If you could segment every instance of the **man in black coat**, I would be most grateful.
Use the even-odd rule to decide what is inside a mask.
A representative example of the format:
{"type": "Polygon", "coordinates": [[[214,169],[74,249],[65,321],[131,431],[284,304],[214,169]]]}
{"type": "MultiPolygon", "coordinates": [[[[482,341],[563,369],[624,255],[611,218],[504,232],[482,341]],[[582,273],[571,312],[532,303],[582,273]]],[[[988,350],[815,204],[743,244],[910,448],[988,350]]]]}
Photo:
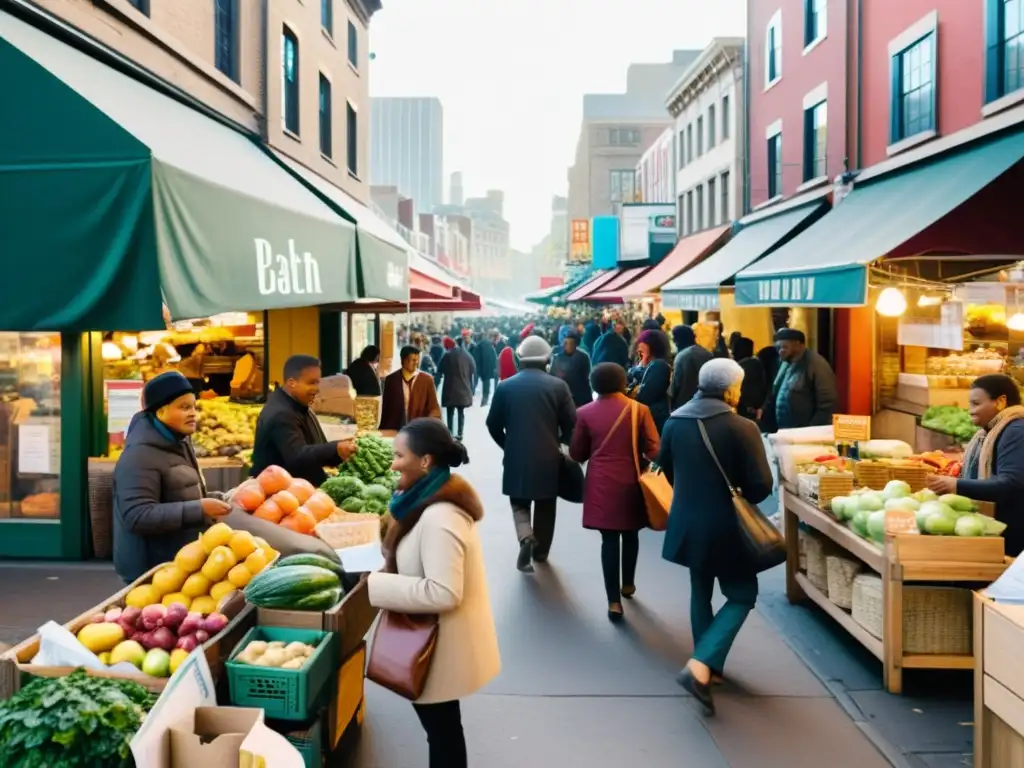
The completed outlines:
{"type": "Polygon", "coordinates": [[[381,397],[382,389],[381,380],[377,368],[380,358],[380,349],[374,345],[368,345],[362,351],[359,357],[350,363],[344,374],[349,377],[357,396],[372,397],[381,397]]]}
{"type": "Polygon", "coordinates": [[[283,373],[284,383],[270,394],[258,418],[255,433],[251,475],[256,476],[270,465],[281,466],[295,477],[304,479],[318,487],[326,480],[325,466],[337,466],[357,452],[354,440],[327,441],[321,426],[310,408],[319,392],[321,369],[319,359],[306,355],[294,355],[286,361],[283,373]]]}
{"type": "Polygon", "coordinates": [[[472,348],[472,354],[476,367],[476,376],[482,383],[482,398],[481,405],[486,407],[490,399],[492,388],[497,375],[497,353],[492,342],[481,333],[477,333],[475,342],[472,348]]]}
{"type": "Polygon", "coordinates": [[[838,392],[834,373],[826,360],[814,351],[807,348],[805,335],[798,329],[782,328],[774,335],[782,362],[775,380],[770,383],[771,389],[763,411],[761,426],[766,433],[785,429],[827,425],[832,423],[832,416],[838,409],[838,392]]]}
{"type": "Polygon", "coordinates": [[[472,406],[473,396],[473,383],[476,372],[476,365],[471,355],[465,348],[465,339],[460,336],[455,341],[455,346],[444,354],[438,367],[438,381],[443,384],[441,391],[441,406],[445,408],[447,425],[451,433],[459,440],[463,440],[465,419],[465,408],[472,406]]]}
{"type": "Polygon", "coordinates": [[[679,326],[674,330],[677,346],[690,340],[690,344],[678,352],[674,360],[673,373],[669,394],[672,408],[677,410],[691,400],[698,390],[698,379],[701,368],[714,357],[713,352],[716,342],[716,330],[709,323],[698,324],[696,332],[685,326],[679,326]]]}
{"type": "Polygon", "coordinates": [[[565,460],[560,444],[569,444],[576,419],[576,411],[570,390],[566,382],[545,372],[551,356],[551,346],[540,337],[530,336],[519,347],[520,368],[518,374],[498,384],[487,418],[487,427],[493,439],[504,451],[502,493],[510,498],[520,550],[516,566],[523,572],[533,572],[532,560],[546,562],[552,543],[561,466],[565,460]]]}

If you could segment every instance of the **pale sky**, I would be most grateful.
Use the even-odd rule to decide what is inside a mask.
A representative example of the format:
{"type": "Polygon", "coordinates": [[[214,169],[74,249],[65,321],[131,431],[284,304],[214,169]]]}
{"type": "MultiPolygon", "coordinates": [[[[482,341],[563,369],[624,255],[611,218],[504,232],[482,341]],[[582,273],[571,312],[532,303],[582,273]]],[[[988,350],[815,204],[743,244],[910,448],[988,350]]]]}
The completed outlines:
{"type": "Polygon", "coordinates": [[[437,96],[443,104],[445,132],[445,199],[448,193],[448,174],[463,170],[466,195],[476,196],[493,187],[506,192],[505,217],[510,221],[512,245],[526,252],[549,231],[551,195],[566,193],[566,173],[573,159],[582,116],[582,93],[624,91],[626,67],[633,62],[670,62],[672,49],[703,49],[713,36],[744,36],[745,0],[383,0],[383,8],[371,21],[371,94],[375,96],[437,96]]]}

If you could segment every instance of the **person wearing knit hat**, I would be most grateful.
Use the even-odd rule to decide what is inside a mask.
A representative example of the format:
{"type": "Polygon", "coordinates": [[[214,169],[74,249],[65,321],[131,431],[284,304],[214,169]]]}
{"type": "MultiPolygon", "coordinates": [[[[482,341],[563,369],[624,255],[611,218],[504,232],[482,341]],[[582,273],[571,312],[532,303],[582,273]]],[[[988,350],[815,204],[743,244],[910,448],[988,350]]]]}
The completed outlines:
{"type": "Polygon", "coordinates": [[[520,341],[524,340],[532,334],[536,327],[534,323],[528,323],[522,330],[519,335],[520,341]]]}
{"type": "Polygon", "coordinates": [[[572,392],[574,404],[579,408],[593,401],[593,391],[590,384],[591,364],[589,356],[582,350],[578,348],[581,340],[580,334],[575,331],[569,331],[562,342],[562,351],[553,358],[550,369],[550,373],[565,381],[572,392]]]}
{"type": "Polygon", "coordinates": [[[499,383],[492,400],[486,423],[492,438],[504,450],[502,491],[510,500],[519,549],[516,566],[523,573],[534,572],[533,562],[546,563],[553,539],[557,498],[564,493],[572,495],[570,475],[577,474],[582,486],[582,474],[578,467],[564,457],[560,446],[569,442],[575,422],[575,406],[567,382],[546,373],[552,350],[549,344],[540,336],[527,336],[518,347],[519,373],[499,383]]]}
{"type": "Polygon", "coordinates": [[[113,558],[116,572],[128,584],[155,566],[172,560],[179,549],[195,539],[206,518],[218,518],[230,512],[230,506],[220,499],[209,498],[190,437],[197,429],[196,397],[187,379],[178,371],[167,371],[151,379],[142,390],[142,410],[133,417],[126,433],[124,449],[114,469],[113,558]]]}
{"type": "Polygon", "coordinates": [[[670,346],[667,335],[661,330],[647,329],[638,336],[636,348],[641,364],[634,370],[633,375],[638,382],[634,395],[637,402],[648,405],[660,436],[671,411],[669,392],[672,375],[672,367],[668,361],[670,346]]]}
{"type": "Polygon", "coordinates": [[[803,332],[794,328],[782,328],[776,333],[775,338],[782,363],[774,380],[762,416],[762,429],[769,432],[784,429],[832,424],[832,417],[838,407],[838,393],[834,374],[828,362],[813,350],[806,347],[806,338],[803,332]]]}
{"type": "Polygon", "coordinates": [[[443,337],[442,344],[445,351],[449,351],[455,348],[456,344],[454,339],[447,335],[443,337]]]}

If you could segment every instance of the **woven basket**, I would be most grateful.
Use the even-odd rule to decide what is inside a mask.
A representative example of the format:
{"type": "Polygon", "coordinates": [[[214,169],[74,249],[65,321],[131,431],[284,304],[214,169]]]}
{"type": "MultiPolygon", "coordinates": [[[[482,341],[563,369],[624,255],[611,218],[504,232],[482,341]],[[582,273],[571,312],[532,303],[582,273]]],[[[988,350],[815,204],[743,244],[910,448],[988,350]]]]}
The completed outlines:
{"type": "Polygon", "coordinates": [[[855,474],[858,487],[866,487],[875,490],[882,490],[892,477],[891,467],[876,462],[868,461],[860,461],[855,463],[855,474]]]}
{"type": "Polygon", "coordinates": [[[832,499],[839,496],[848,496],[854,491],[854,475],[850,473],[834,473],[819,476],[817,502],[820,509],[830,511],[830,504],[832,499]]]}
{"type": "Polygon", "coordinates": [[[113,540],[112,528],[113,512],[113,482],[115,461],[92,460],[88,462],[88,494],[91,534],[94,556],[100,559],[108,559],[112,556],[113,540]]]}
{"type": "Polygon", "coordinates": [[[798,529],[798,550],[799,556],[798,569],[802,572],[806,572],[807,566],[807,562],[806,541],[809,535],[802,529],[798,529]]]}
{"type": "Polygon", "coordinates": [[[928,475],[928,470],[924,467],[892,467],[891,470],[892,479],[901,480],[909,484],[912,492],[916,492],[925,488],[928,475]]]}
{"type": "Polygon", "coordinates": [[[848,610],[852,608],[853,584],[855,578],[863,568],[863,564],[858,560],[836,555],[826,555],[826,569],[828,596],[830,601],[840,607],[848,610]]]}
{"type": "Polygon", "coordinates": [[[828,585],[826,559],[826,549],[827,543],[824,539],[808,532],[805,542],[806,572],[807,577],[811,584],[823,592],[827,593],[828,585]]]}
{"type": "MultiPolygon", "coordinates": [[[[934,654],[963,655],[972,653],[972,599],[971,590],[949,587],[906,585],[903,590],[903,654],[934,654]]],[[[878,576],[863,573],[854,579],[852,617],[861,626],[876,638],[882,639],[883,615],[882,583],[878,576]]]]}

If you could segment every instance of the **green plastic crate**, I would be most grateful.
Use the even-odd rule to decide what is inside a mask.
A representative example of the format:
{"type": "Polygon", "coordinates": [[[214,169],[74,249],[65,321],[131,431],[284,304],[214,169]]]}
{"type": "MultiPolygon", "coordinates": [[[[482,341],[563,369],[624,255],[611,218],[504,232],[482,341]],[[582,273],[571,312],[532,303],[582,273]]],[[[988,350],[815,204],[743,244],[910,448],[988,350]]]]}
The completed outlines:
{"type": "Polygon", "coordinates": [[[319,697],[336,673],[339,654],[336,633],[302,629],[256,626],[245,635],[233,651],[226,664],[231,702],[234,706],[263,708],[266,718],[293,721],[306,721],[316,714],[319,697]],[[301,670],[291,670],[254,666],[234,661],[235,657],[252,641],[267,641],[300,642],[316,646],[316,650],[301,670]]]}
{"type": "Polygon", "coordinates": [[[306,768],[323,768],[323,715],[316,718],[306,729],[288,730],[283,733],[286,738],[302,755],[306,768]]]}

